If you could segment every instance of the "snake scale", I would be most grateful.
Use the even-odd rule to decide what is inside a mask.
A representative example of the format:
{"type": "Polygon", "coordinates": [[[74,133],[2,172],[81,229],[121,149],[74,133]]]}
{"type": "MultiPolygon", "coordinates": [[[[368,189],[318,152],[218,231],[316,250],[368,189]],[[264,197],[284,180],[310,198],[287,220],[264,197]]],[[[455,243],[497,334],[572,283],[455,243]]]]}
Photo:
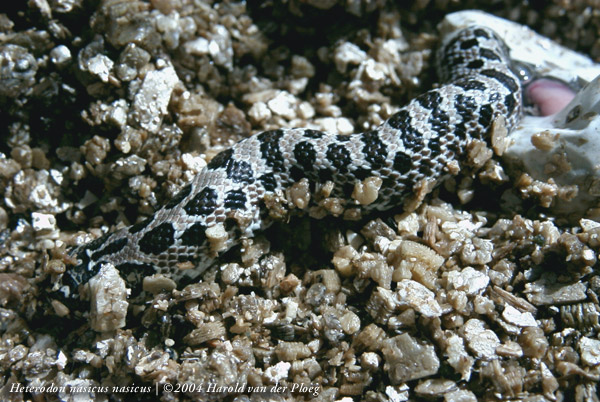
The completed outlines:
{"type": "Polygon", "coordinates": [[[243,236],[252,236],[253,232],[266,228],[270,222],[264,201],[267,194],[281,194],[300,179],[307,178],[313,191],[318,183],[334,182],[333,196],[352,201],[351,195],[354,184],[370,177],[379,177],[382,182],[377,199],[362,210],[384,210],[398,205],[415,191],[415,185],[425,179],[437,184],[449,174],[450,166],[461,166],[467,157],[467,145],[474,139],[490,142],[489,130],[495,118],[503,115],[508,131],[516,125],[521,113],[521,84],[510,68],[511,63],[506,46],[496,33],[485,27],[472,26],[447,37],[437,54],[439,78],[444,84],[417,97],[378,127],[370,131],[348,135],[333,135],[314,130],[297,128],[266,131],[243,140],[215,156],[193,180],[151,217],[142,222],[107,235],[74,249],[71,254],[78,262],[63,274],[59,292],[68,300],[79,299],[79,286],[86,283],[99,272],[102,263],[112,263],[136,295],[145,276],[160,273],[176,281],[186,277],[195,278],[218,257],[210,248],[207,232],[219,226],[228,234],[220,253],[237,244],[243,236]],[[193,262],[194,269],[180,269],[183,262],[193,262]]]}

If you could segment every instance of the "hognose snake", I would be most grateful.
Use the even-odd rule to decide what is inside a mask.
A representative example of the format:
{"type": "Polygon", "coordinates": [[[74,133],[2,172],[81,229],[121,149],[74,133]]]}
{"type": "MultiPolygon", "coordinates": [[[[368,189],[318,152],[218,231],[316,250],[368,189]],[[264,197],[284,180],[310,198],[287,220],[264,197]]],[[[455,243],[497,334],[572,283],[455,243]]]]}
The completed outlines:
{"type": "Polygon", "coordinates": [[[227,233],[221,253],[238,243],[242,236],[251,237],[255,231],[266,228],[271,222],[264,202],[266,196],[279,194],[303,178],[307,179],[313,192],[318,184],[334,183],[331,196],[347,200],[349,205],[364,210],[384,210],[399,205],[424,181],[435,184],[465,163],[467,145],[474,140],[490,141],[488,132],[495,119],[503,116],[508,130],[515,126],[521,115],[521,84],[510,68],[511,63],[504,42],[489,28],[473,26],[458,32],[445,40],[438,53],[440,79],[444,84],[417,97],[374,130],[346,136],[332,135],[309,129],[283,129],[267,131],[243,140],[215,156],[199,174],[171,200],[147,220],[97,239],[72,251],[79,263],[62,274],[60,291],[65,300],[79,300],[79,287],[97,274],[102,263],[112,263],[130,287],[138,292],[144,276],[161,273],[177,282],[184,277],[198,277],[218,256],[210,246],[206,231],[219,229],[227,233]],[[351,198],[355,184],[371,177],[381,178],[381,186],[375,201],[363,206],[351,198]],[[192,262],[195,268],[183,270],[180,264],[192,262]]]}

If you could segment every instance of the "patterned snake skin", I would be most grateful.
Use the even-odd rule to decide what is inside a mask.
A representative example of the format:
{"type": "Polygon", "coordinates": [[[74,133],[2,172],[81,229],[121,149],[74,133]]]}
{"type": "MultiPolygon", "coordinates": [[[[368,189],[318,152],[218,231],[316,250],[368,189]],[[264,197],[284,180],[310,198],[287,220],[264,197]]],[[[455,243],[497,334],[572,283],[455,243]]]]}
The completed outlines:
{"type": "Polygon", "coordinates": [[[140,293],[142,278],[159,272],[177,281],[187,277],[195,278],[207,268],[219,254],[211,251],[207,232],[222,227],[229,237],[219,252],[223,252],[238,243],[242,236],[252,237],[254,231],[265,228],[270,224],[264,200],[266,195],[279,195],[302,178],[308,179],[312,191],[318,183],[332,181],[335,185],[331,196],[345,199],[355,207],[361,206],[350,197],[355,183],[374,176],[383,179],[377,199],[362,210],[384,210],[399,205],[416,190],[416,185],[421,182],[438,183],[449,174],[450,166],[461,166],[467,157],[467,145],[474,139],[489,141],[489,128],[496,117],[504,116],[508,130],[514,127],[520,117],[521,103],[521,84],[510,68],[510,61],[505,44],[487,27],[469,27],[447,38],[438,53],[439,75],[444,85],[419,96],[374,130],[350,135],[332,135],[309,129],[283,129],[268,131],[253,136],[216,155],[200,173],[170,201],[147,220],[103,237],[75,249],[72,253],[79,263],[63,274],[60,293],[68,299],[79,299],[78,287],[98,273],[102,263],[111,262],[133,290],[132,297],[140,293]],[[194,269],[181,269],[184,262],[193,262],[194,269]]]}

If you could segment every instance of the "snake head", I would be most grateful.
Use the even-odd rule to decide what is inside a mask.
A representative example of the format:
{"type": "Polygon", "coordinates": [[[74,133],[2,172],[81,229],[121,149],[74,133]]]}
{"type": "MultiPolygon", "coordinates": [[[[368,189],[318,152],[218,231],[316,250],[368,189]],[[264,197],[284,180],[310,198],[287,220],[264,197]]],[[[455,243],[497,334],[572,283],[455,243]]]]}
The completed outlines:
{"type": "Polygon", "coordinates": [[[90,257],[93,250],[98,244],[102,243],[104,239],[100,238],[76,248],[69,253],[69,260],[66,271],[59,276],[54,281],[48,276],[47,283],[42,282],[42,286],[48,288],[47,297],[48,301],[52,304],[57,302],[62,303],[70,312],[83,311],[87,311],[86,306],[90,303],[80,297],[80,286],[84,285],[97,273],[99,265],[94,263],[90,257]]]}

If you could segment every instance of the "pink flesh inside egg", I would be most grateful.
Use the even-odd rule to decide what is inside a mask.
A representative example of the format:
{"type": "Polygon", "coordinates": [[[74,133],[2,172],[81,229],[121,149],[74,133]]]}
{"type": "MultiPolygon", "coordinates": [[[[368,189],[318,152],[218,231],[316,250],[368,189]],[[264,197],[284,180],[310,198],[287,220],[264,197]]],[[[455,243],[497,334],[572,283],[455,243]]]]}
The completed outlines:
{"type": "Polygon", "coordinates": [[[542,116],[547,116],[558,112],[564,108],[574,97],[576,95],[574,91],[566,85],[557,81],[542,78],[535,81],[527,86],[526,90],[527,94],[526,94],[530,101],[537,105],[542,116]]]}

